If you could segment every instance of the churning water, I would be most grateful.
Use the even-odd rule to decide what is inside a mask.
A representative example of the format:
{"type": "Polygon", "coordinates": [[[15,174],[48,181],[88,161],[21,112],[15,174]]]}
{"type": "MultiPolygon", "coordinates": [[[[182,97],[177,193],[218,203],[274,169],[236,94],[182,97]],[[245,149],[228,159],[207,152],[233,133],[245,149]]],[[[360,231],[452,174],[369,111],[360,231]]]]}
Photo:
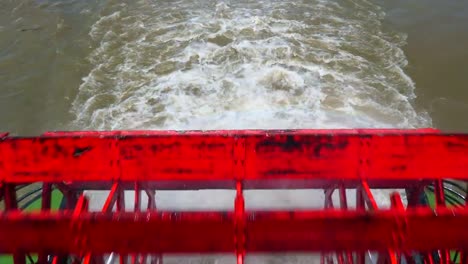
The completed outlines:
{"type": "Polygon", "coordinates": [[[315,0],[293,1],[244,1],[183,0],[179,1],[139,1],[124,3],[117,1],[108,3],[102,11],[102,16],[92,25],[89,34],[95,47],[86,59],[92,67],[80,86],[71,111],[77,116],[72,125],[78,129],[213,129],[258,128],[417,127],[430,125],[429,118],[416,112],[411,104],[414,95],[414,84],[402,69],[408,63],[401,48],[405,43],[405,35],[385,29],[382,24],[384,13],[378,5],[367,0],[341,1],[315,0]]]}

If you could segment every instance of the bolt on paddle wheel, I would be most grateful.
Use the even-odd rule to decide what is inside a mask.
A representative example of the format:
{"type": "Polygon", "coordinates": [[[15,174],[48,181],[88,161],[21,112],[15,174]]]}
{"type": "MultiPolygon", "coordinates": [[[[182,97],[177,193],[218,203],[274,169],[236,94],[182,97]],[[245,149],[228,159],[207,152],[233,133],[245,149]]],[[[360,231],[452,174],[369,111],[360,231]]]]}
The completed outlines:
{"type": "Polygon", "coordinates": [[[0,197],[5,201],[0,216],[0,254],[10,254],[14,264],[39,263],[162,263],[164,256],[172,254],[234,254],[238,264],[243,264],[245,255],[267,253],[320,253],[319,263],[364,264],[371,254],[375,263],[468,263],[468,217],[465,182],[468,178],[468,134],[443,134],[431,129],[416,130],[322,130],[266,131],[178,131],[53,132],[37,137],[10,137],[0,134],[0,197]],[[204,189],[234,189],[233,210],[171,211],[159,209],[155,193],[162,190],[199,190],[204,189]],[[244,191],[259,189],[323,189],[323,208],[309,209],[301,208],[251,210],[246,207],[244,191]],[[41,186],[39,211],[21,210],[19,190],[25,186],[41,186]],[[100,211],[89,211],[89,194],[94,190],[110,190],[100,211]],[[375,189],[401,190],[389,195],[390,207],[381,207],[374,197],[375,189]],[[64,197],[60,208],[53,208],[53,196],[56,192],[64,197]],[[133,196],[132,205],[124,203],[130,189],[133,196]],[[142,200],[147,201],[143,209],[142,200]]]}

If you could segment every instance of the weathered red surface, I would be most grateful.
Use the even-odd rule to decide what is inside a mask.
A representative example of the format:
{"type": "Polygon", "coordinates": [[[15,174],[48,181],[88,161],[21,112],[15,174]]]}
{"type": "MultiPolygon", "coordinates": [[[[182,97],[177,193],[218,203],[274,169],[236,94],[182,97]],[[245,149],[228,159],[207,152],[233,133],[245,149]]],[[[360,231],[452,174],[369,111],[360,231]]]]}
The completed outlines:
{"type": "Polygon", "coordinates": [[[0,142],[0,154],[3,158],[0,167],[0,176],[3,181],[15,183],[38,181],[111,181],[115,180],[128,181],[229,181],[233,184],[235,179],[245,180],[248,188],[249,181],[282,180],[356,180],[367,179],[372,186],[372,180],[410,180],[435,179],[442,177],[464,179],[467,167],[468,135],[445,135],[434,133],[421,134],[415,133],[400,134],[380,132],[371,134],[341,133],[334,135],[325,133],[279,132],[273,131],[261,134],[257,132],[247,133],[223,132],[206,134],[200,133],[147,133],[148,135],[123,135],[92,133],[67,134],[34,138],[6,138],[0,142]]]}
{"type": "MultiPolygon", "coordinates": [[[[440,134],[434,129],[416,130],[317,130],[273,131],[124,131],[102,132],[51,132],[35,138],[3,137],[0,141],[0,193],[6,197],[6,211],[0,215],[0,253],[15,253],[15,263],[24,263],[24,253],[39,252],[40,259],[45,260],[47,255],[56,254],[54,259],[58,264],[59,255],[74,254],[88,261],[101,259],[100,254],[114,252],[124,254],[203,253],[234,252],[241,264],[246,253],[271,252],[336,252],[338,263],[363,263],[364,250],[374,250],[382,253],[380,260],[394,262],[398,252],[407,257],[407,263],[413,263],[408,252],[420,251],[426,263],[431,263],[432,255],[426,253],[438,249],[443,262],[448,263],[448,249],[460,250],[463,264],[467,261],[465,252],[468,248],[468,210],[464,206],[454,209],[445,208],[442,179],[468,180],[468,134],[440,134]],[[195,189],[199,188],[235,188],[234,210],[227,212],[163,212],[156,210],[155,189],[195,189]],[[325,191],[324,209],[311,210],[294,210],[246,211],[243,190],[250,188],[319,188],[325,191]],[[417,204],[418,196],[412,195],[412,205],[406,209],[398,195],[391,196],[392,209],[379,210],[370,188],[406,188],[415,193],[427,184],[434,184],[437,207],[435,211],[417,204]],[[31,214],[18,211],[14,188],[17,184],[39,182],[44,184],[42,212],[31,214]],[[88,200],[80,194],[80,189],[112,189],[101,212],[88,213],[88,200]],[[135,189],[135,207],[139,208],[142,192],[148,196],[148,211],[125,212],[124,189],[135,189]],[[50,212],[51,183],[67,196],[66,210],[62,212],[50,212]],[[349,208],[345,188],[356,189],[356,208],[349,208]],[[334,190],[339,190],[340,209],[335,209],[331,197],[334,190]]],[[[328,255],[322,255],[322,261],[330,263],[328,255]]]]}

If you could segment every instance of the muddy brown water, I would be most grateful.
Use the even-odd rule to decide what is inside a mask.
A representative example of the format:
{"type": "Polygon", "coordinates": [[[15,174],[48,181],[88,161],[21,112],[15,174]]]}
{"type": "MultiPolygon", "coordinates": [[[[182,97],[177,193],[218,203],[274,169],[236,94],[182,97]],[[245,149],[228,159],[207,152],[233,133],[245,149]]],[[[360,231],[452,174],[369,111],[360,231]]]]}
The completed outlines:
{"type": "Polygon", "coordinates": [[[468,26],[468,1],[293,1],[180,1],[176,3],[165,1],[23,1],[5,0],[0,3],[0,130],[22,135],[33,135],[49,130],[90,129],[242,128],[351,127],[414,127],[431,126],[450,131],[468,131],[468,122],[464,114],[468,108],[468,26]]]}

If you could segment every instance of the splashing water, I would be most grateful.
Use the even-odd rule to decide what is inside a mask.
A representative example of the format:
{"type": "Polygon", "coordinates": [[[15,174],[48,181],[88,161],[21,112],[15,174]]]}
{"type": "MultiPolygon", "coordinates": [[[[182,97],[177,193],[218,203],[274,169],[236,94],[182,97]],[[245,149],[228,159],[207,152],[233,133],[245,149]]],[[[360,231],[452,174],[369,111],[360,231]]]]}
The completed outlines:
{"type": "Polygon", "coordinates": [[[402,127],[417,127],[429,125],[431,121],[415,112],[410,102],[414,97],[414,84],[401,68],[408,63],[400,47],[405,43],[405,36],[394,32],[384,32],[381,23],[384,14],[379,7],[367,1],[326,1],[322,0],[302,1],[184,1],[175,2],[157,1],[142,1],[126,4],[109,4],[101,18],[94,24],[90,34],[97,47],[88,58],[94,67],[83,81],[73,105],[73,111],[76,115],[75,126],[81,129],[196,129],[295,128],[402,127]]]}

